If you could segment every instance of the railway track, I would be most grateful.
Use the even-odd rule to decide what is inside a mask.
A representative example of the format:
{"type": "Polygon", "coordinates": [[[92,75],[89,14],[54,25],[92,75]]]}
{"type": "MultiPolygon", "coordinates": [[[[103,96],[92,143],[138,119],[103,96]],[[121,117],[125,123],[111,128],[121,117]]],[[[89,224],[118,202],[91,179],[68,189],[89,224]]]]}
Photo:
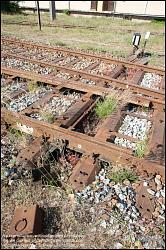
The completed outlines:
{"type": "Polygon", "coordinates": [[[164,114],[165,110],[164,105],[164,84],[165,74],[164,70],[153,67],[108,58],[59,48],[53,48],[49,47],[16,40],[2,38],[2,74],[9,76],[4,80],[9,87],[16,81],[20,84],[25,81],[25,85],[17,91],[8,96],[3,99],[2,118],[7,122],[18,129],[30,128],[29,130],[36,136],[44,135],[51,138],[59,137],[68,140],[70,148],[84,152],[90,152],[96,154],[100,154],[102,158],[108,161],[117,161],[118,158],[121,163],[131,163],[136,166],[139,166],[139,170],[150,172],[153,165],[153,171],[159,171],[162,176],[164,176],[163,172],[164,134],[164,114]],[[126,116],[131,114],[129,109],[146,109],[150,112],[152,117],[149,119],[136,113],[132,115],[138,119],[148,119],[152,124],[152,130],[148,139],[149,156],[144,159],[139,159],[134,154],[134,150],[115,144],[115,139],[125,140],[137,143],[137,139],[118,132],[126,116]],[[112,115],[102,122],[101,126],[93,136],[85,132],[86,129],[80,128],[82,123],[91,117],[99,100],[112,93],[115,89],[122,93],[129,89],[132,93],[132,97],[124,107],[120,108],[112,115]],[[30,100],[28,105],[17,110],[11,106],[11,100],[18,102],[20,96],[28,96],[30,92],[28,88],[28,81],[42,82],[42,86],[48,86],[48,92],[43,88],[44,94],[40,93],[36,100],[30,100]],[[54,119],[53,123],[43,120],[39,113],[45,106],[52,107],[47,104],[54,100],[62,100],[60,99],[68,100],[70,105],[66,107],[64,114],[57,116],[54,112],[52,119],[54,119]],[[157,75],[152,88],[140,86],[143,79],[146,73],[157,75]],[[81,98],[70,100],[64,93],[73,93],[81,98]],[[95,69],[101,65],[106,64],[104,70],[95,69]],[[84,63],[84,67],[80,66],[78,68],[73,65],[80,65],[84,63]]]}
{"type": "MultiPolygon", "coordinates": [[[[52,139],[58,138],[67,140],[69,146],[72,150],[79,151],[86,154],[94,154],[107,161],[118,161],[123,164],[133,164],[140,173],[146,172],[150,174],[152,172],[159,173],[164,179],[164,161],[163,157],[164,153],[164,110],[158,110],[157,108],[151,107],[151,103],[145,105],[143,104],[136,104],[130,100],[125,106],[120,108],[106,119],[102,121],[97,131],[86,133],[86,129],[80,126],[91,117],[93,122],[93,111],[97,103],[101,96],[84,90],[84,92],[74,86],[70,88],[70,85],[62,84],[57,85],[49,83],[47,85],[51,86],[51,89],[35,101],[17,111],[11,105],[11,99],[18,101],[20,96],[28,95],[28,82],[31,78],[28,79],[18,74],[14,74],[10,71],[10,77],[6,80],[6,84],[11,87],[16,80],[20,84],[24,82],[25,86],[22,87],[20,91],[16,90],[12,95],[4,96],[7,100],[1,99],[6,104],[2,108],[2,117],[9,125],[38,137],[39,136],[43,135],[52,139]],[[134,150],[115,144],[115,138],[120,138],[135,143],[138,141],[137,139],[118,132],[123,123],[123,121],[128,114],[133,117],[137,117],[139,123],[142,119],[150,121],[152,123],[152,127],[148,142],[149,154],[145,159],[140,159],[134,155],[134,150]],[[61,114],[53,113],[54,121],[50,122],[46,121],[40,117],[39,112],[46,107],[49,109],[53,107],[48,105],[52,100],[62,100],[66,101],[70,99],[72,100],[61,114]],[[144,109],[145,107],[150,115],[149,119],[145,116],[133,111],[134,110],[144,109]],[[77,96],[77,98],[72,101],[73,96],[77,96]]],[[[96,121],[95,127],[101,122],[96,121]]],[[[41,84],[46,86],[46,81],[41,84]]],[[[63,110],[63,105],[58,108],[63,110]]]]}
{"type": "MultiPolygon", "coordinates": [[[[108,162],[130,166],[134,170],[141,176],[149,179],[159,174],[164,184],[165,180],[165,160],[164,156],[165,146],[165,101],[164,84],[165,74],[164,70],[130,62],[111,59],[68,50],[44,46],[2,38],[1,96],[1,120],[7,127],[11,127],[31,135],[34,139],[29,146],[22,150],[17,157],[17,165],[21,165],[26,163],[27,167],[32,169],[33,180],[41,176],[42,168],[38,169],[34,168],[34,162],[41,153],[43,140],[50,145],[51,152],[56,150],[60,147],[58,143],[62,143],[70,152],[68,156],[74,167],[68,181],[72,184],[73,188],[80,191],[86,186],[93,182],[95,175],[99,173],[98,162],[108,162]],[[97,106],[99,102],[103,103],[114,92],[119,96],[127,94],[125,102],[119,102],[113,113],[102,119],[97,116],[97,106]],[[147,73],[152,75],[155,79],[152,88],[141,86],[142,81],[147,73]],[[146,141],[148,152],[142,155],[138,155],[137,146],[146,141]],[[85,62],[86,67],[79,69],[72,66],[76,64],[80,65],[85,62]],[[103,68],[94,72],[101,63],[103,68]],[[66,64],[57,64],[67,60],[66,64]],[[88,60],[90,64],[86,65],[88,60]]],[[[142,214],[148,218],[152,217],[154,207],[145,187],[139,186],[137,192],[138,206],[142,214]],[[148,202],[148,206],[144,203],[145,198],[148,202]]],[[[49,173],[50,169],[46,168],[45,172],[49,173]]],[[[48,155],[47,149],[43,154],[48,155]]]]}
{"type": "Polygon", "coordinates": [[[147,96],[164,101],[164,88],[165,73],[163,69],[137,64],[130,62],[117,60],[79,52],[74,52],[66,49],[52,48],[25,42],[21,42],[14,40],[2,38],[2,65],[12,68],[24,69],[24,71],[31,71],[35,74],[36,72],[42,75],[42,76],[46,74],[48,78],[67,80],[77,82],[78,84],[83,83],[89,84],[93,88],[98,87],[109,88],[116,87],[125,89],[129,88],[134,92],[140,95],[147,96]],[[152,80],[149,80],[151,85],[145,87],[147,79],[152,77],[152,80]],[[7,47],[3,47],[4,42],[7,47]]]}

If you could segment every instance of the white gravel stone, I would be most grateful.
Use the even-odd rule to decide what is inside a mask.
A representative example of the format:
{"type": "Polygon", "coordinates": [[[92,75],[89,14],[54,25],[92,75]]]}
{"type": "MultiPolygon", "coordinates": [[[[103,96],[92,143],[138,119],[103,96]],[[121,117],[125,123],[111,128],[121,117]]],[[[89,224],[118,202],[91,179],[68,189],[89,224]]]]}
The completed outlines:
{"type": "Polygon", "coordinates": [[[96,85],[96,83],[94,81],[87,79],[81,77],[79,80],[80,81],[86,84],[92,85],[96,85]]]}
{"type": "Polygon", "coordinates": [[[103,179],[103,183],[106,185],[107,185],[111,182],[110,181],[109,179],[105,179],[104,181],[103,179]]]}
{"type": "Polygon", "coordinates": [[[161,185],[161,183],[160,179],[159,179],[155,177],[155,181],[157,185],[161,185]]]}
{"type": "Polygon", "coordinates": [[[116,249],[122,249],[123,247],[124,246],[120,243],[118,241],[117,244],[116,242],[114,246],[115,248],[116,249]]]}
{"type": "Polygon", "coordinates": [[[30,249],[36,249],[36,245],[32,243],[29,248],[30,249]]]}
{"type": "Polygon", "coordinates": [[[100,226],[101,226],[106,229],[107,225],[106,221],[104,220],[100,222],[100,226]]]}
{"type": "Polygon", "coordinates": [[[147,189],[147,192],[152,195],[154,196],[155,195],[155,191],[151,189],[147,189]]]}
{"type": "Polygon", "coordinates": [[[119,198],[122,200],[126,199],[125,198],[125,195],[121,194],[119,194],[119,198]]]}
{"type": "Polygon", "coordinates": [[[160,191],[156,192],[155,196],[158,198],[160,197],[160,191]]]}
{"type": "Polygon", "coordinates": [[[14,181],[14,180],[9,179],[8,184],[10,187],[14,181]]]}
{"type": "Polygon", "coordinates": [[[148,183],[144,181],[143,184],[144,186],[148,186],[148,183]]]}
{"type": "Polygon", "coordinates": [[[160,190],[160,192],[163,198],[164,197],[165,199],[165,191],[164,190],[160,190]]]}
{"type": "Polygon", "coordinates": [[[165,210],[165,205],[163,204],[161,205],[163,210],[165,210]]]}
{"type": "Polygon", "coordinates": [[[100,179],[102,181],[105,179],[104,176],[101,176],[100,179]]]}

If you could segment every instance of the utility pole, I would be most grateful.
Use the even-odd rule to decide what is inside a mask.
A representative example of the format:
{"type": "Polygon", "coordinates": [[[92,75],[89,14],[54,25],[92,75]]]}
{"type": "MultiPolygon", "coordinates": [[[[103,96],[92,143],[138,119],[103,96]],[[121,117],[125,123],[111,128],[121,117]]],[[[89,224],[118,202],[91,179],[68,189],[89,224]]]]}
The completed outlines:
{"type": "Polygon", "coordinates": [[[49,1],[49,5],[50,15],[50,20],[52,21],[56,19],[55,5],[55,1],[49,1]]]}
{"type": "Polygon", "coordinates": [[[38,20],[39,28],[41,32],[41,25],[40,12],[39,5],[39,1],[36,1],[37,6],[38,20]]]}

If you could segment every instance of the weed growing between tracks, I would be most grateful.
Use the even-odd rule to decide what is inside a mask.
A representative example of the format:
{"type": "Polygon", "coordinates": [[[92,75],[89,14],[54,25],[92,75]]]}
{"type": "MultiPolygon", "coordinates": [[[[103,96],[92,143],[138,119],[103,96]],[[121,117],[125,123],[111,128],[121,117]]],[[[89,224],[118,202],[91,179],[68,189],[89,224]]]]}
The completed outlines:
{"type": "Polygon", "coordinates": [[[135,154],[137,157],[142,158],[149,153],[148,146],[148,142],[146,138],[144,141],[140,141],[136,143],[136,147],[135,154]]]}
{"type": "Polygon", "coordinates": [[[107,97],[103,102],[101,101],[98,102],[96,106],[96,110],[95,108],[96,113],[98,116],[98,117],[102,119],[107,117],[107,116],[111,114],[116,110],[118,103],[118,101],[115,96],[109,96],[111,97],[107,97]]]}
{"type": "Polygon", "coordinates": [[[113,171],[113,172],[111,176],[111,179],[116,183],[122,183],[126,180],[130,181],[132,183],[137,181],[138,180],[138,176],[132,171],[128,169],[119,169],[121,170],[113,171]]]}
{"type": "Polygon", "coordinates": [[[112,89],[112,93],[98,100],[96,104],[82,119],[82,120],[77,123],[75,127],[74,126],[75,131],[86,134],[90,136],[94,137],[98,130],[101,126],[106,118],[110,115],[121,109],[127,103],[131,101],[132,99],[132,94],[130,90],[128,89],[122,92],[119,90],[112,89]]]}
{"type": "Polygon", "coordinates": [[[9,134],[8,132],[9,142],[12,144],[17,144],[19,145],[19,149],[25,148],[28,144],[30,142],[27,142],[32,140],[32,136],[24,133],[25,132],[23,132],[12,127],[9,127],[9,134]]]}
{"type": "Polygon", "coordinates": [[[130,100],[131,100],[132,96],[132,93],[128,90],[123,91],[123,93],[117,90],[112,90],[112,93],[106,97],[104,101],[99,101],[96,106],[95,111],[98,117],[102,119],[106,118],[110,115],[118,109],[116,108],[120,108],[120,106],[122,106],[130,100]]]}
{"type": "Polygon", "coordinates": [[[54,115],[49,112],[42,110],[43,111],[39,111],[41,112],[39,113],[44,121],[48,122],[49,123],[53,123],[54,121],[54,115]]]}
{"type": "Polygon", "coordinates": [[[31,92],[35,92],[39,87],[40,89],[40,87],[37,82],[38,81],[32,80],[28,83],[27,88],[28,86],[28,91],[31,92]]]}

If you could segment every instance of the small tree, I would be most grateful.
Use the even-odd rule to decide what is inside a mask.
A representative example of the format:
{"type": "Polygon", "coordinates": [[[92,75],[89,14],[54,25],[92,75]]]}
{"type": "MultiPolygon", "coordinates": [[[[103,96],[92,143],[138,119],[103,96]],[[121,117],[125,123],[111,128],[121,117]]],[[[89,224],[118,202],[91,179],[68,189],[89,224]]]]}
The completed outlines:
{"type": "Polygon", "coordinates": [[[18,3],[22,1],[1,1],[1,12],[10,13],[15,13],[20,12],[19,4],[18,3]]]}

